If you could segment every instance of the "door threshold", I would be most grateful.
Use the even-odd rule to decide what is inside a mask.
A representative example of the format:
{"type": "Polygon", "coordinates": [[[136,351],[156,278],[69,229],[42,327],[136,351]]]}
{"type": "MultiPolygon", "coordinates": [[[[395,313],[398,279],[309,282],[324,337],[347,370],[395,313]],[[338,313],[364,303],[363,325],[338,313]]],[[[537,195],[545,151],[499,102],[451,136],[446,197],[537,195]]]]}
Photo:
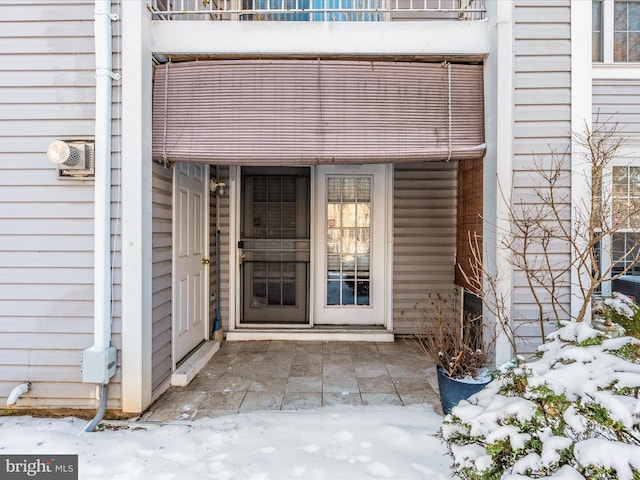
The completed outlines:
{"type": "Polygon", "coordinates": [[[394,342],[394,334],[382,327],[324,326],[315,326],[317,327],[302,329],[239,329],[226,332],[226,341],[244,341],[277,340],[304,341],[339,341],[362,342],[394,342]]]}

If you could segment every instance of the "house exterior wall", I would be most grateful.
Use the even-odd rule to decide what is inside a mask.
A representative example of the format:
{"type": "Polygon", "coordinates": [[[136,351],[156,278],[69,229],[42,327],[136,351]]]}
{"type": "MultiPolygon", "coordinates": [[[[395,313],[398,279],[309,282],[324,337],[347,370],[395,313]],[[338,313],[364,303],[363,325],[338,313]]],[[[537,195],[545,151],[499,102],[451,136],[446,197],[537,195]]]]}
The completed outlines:
{"type": "MultiPolygon", "coordinates": [[[[95,90],[93,40],[93,1],[85,0],[51,1],[42,9],[18,0],[3,3],[0,35],[0,287],[0,402],[18,383],[33,381],[32,392],[20,400],[23,406],[71,407],[90,408],[95,407],[95,385],[81,382],[80,355],[93,341],[93,181],[57,180],[55,167],[47,162],[44,152],[49,142],[56,139],[93,139],[95,90]]],[[[282,25],[276,33],[270,23],[147,22],[141,50],[180,54],[261,55],[465,56],[478,59],[488,52],[485,22],[398,22],[385,25],[349,24],[282,25]],[[211,53],[212,44],[221,50],[211,53]]],[[[512,45],[495,47],[512,49],[513,138],[489,138],[488,142],[511,142],[513,197],[531,200],[530,189],[535,157],[548,160],[550,149],[561,153],[571,146],[571,0],[514,0],[512,45]]],[[[394,333],[414,333],[408,313],[432,289],[453,285],[455,253],[455,163],[438,163],[394,166],[394,333]],[[416,215],[415,205],[425,207],[427,214],[416,215]]],[[[115,82],[113,100],[112,236],[114,248],[113,273],[113,345],[122,348],[121,244],[137,239],[140,228],[131,228],[121,243],[119,199],[151,185],[151,347],[149,357],[144,357],[145,326],[136,329],[143,342],[130,334],[128,353],[141,351],[128,384],[139,385],[148,378],[144,370],[151,364],[151,389],[155,395],[164,390],[171,372],[170,303],[171,171],[154,164],[148,180],[144,169],[150,137],[140,140],[142,155],[121,174],[119,83],[115,82]],[[131,182],[120,191],[121,178],[137,168],[141,181],[131,182]]],[[[638,79],[594,79],[594,111],[616,113],[628,134],[640,135],[638,79]]],[[[521,353],[532,352],[539,340],[536,312],[521,272],[513,273],[513,318],[518,330],[521,353]]],[[[229,328],[229,248],[221,248],[221,315],[224,329],[229,328]]],[[[229,246],[229,196],[224,195],[219,203],[223,246],[229,246]]],[[[136,293],[128,293],[127,322],[144,321],[135,315],[146,306],[136,293]]],[[[111,380],[109,408],[121,407],[121,368],[111,380]]],[[[114,70],[120,67],[120,22],[114,22],[114,70]]],[[[126,204],[131,225],[136,224],[135,214],[146,215],[145,206],[126,204]]],[[[145,255],[137,255],[139,244],[129,250],[144,274],[145,255]]],[[[132,412],[149,399],[135,391],[132,412]]],[[[146,129],[145,103],[135,121],[146,129]]],[[[215,209],[212,209],[212,257],[215,250],[215,209]]],[[[211,262],[211,293],[215,293],[215,262],[211,262]]],[[[559,251],[554,258],[559,262],[568,260],[569,251],[559,251]]],[[[221,167],[221,180],[229,184],[229,167],[221,167]]],[[[146,69],[138,79],[145,90],[146,69]]],[[[130,285],[140,280],[125,273],[130,285]]],[[[215,296],[210,309],[212,321],[215,315],[215,296]]],[[[121,9],[118,1],[113,1],[115,13],[121,9]]]]}
{"type": "MultiPolygon", "coordinates": [[[[170,378],[173,371],[172,344],[172,234],[173,168],[153,162],[152,169],[152,286],[152,396],[153,400],[166,391],[170,384],[170,378]]],[[[223,331],[228,330],[229,308],[229,261],[228,257],[229,205],[228,199],[229,167],[223,166],[210,168],[210,175],[227,185],[227,193],[216,202],[216,195],[210,194],[210,201],[209,276],[209,317],[212,328],[215,320],[217,304],[217,265],[220,261],[221,273],[221,316],[223,331]],[[216,245],[216,208],[220,209],[219,219],[221,230],[221,258],[217,258],[216,245]]]]}
{"type": "MultiPolygon", "coordinates": [[[[571,148],[571,5],[569,0],[554,1],[518,0],[514,2],[513,47],[513,167],[512,206],[522,200],[527,206],[538,201],[531,195],[531,187],[536,175],[536,158],[548,166],[552,151],[561,154],[571,148]]],[[[515,270],[513,274],[512,307],[512,321],[516,330],[518,349],[521,354],[532,353],[541,341],[536,308],[522,272],[515,270]]],[[[569,261],[570,253],[568,249],[552,252],[552,260],[557,266],[569,261]]],[[[569,177],[571,161],[566,162],[564,189],[567,193],[570,188],[569,177]]],[[[568,287],[565,295],[567,307],[570,301],[568,287]]],[[[570,221],[567,208],[567,226],[570,221]]],[[[508,196],[509,192],[502,192],[508,196]]]]}
{"type": "MultiPolygon", "coordinates": [[[[93,341],[93,181],[60,181],[55,178],[55,168],[45,160],[44,153],[49,142],[55,139],[93,139],[95,93],[93,39],[93,1],[74,0],[69,2],[52,3],[42,10],[20,2],[6,6],[3,55],[7,58],[2,95],[4,104],[21,106],[25,123],[18,127],[14,113],[5,115],[4,155],[14,161],[17,156],[25,158],[18,168],[5,161],[0,168],[7,173],[0,182],[10,188],[2,191],[3,219],[15,229],[19,219],[25,226],[25,235],[7,236],[1,254],[8,259],[0,265],[3,271],[2,284],[10,286],[0,301],[11,307],[2,312],[2,327],[13,348],[2,350],[3,369],[8,373],[0,394],[6,396],[16,383],[34,381],[33,393],[24,397],[22,405],[95,407],[95,385],[81,383],[80,355],[93,341]],[[45,251],[37,242],[37,236],[46,236],[49,248],[45,251]],[[52,278],[44,282],[35,284],[26,278],[52,278]],[[15,278],[23,278],[26,289],[16,286],[15,278]],[[24,309],[25,301],[34,305],[24,309]]],[[[160,165],[153,165],[150,179],[152,232],[151,269],[151,387],[154,395],[163,392],[171,372],[170,298],[171,174],[160,165]]],[[[406,34],[402,53],[455,54],[478,56],[488,48],[480,41],[464,41],[465,35],[482,40],[485,27],[477,24],[456,23],[429,25],[429,43],[424,39],[425,27],[410,21],[402,29],[406,34]],[[443,29],[447,29],[451,42],[442,42],[443,29]]],[[[113,154],[112,183],[113,213],[112,228],[114,241],[113,344],[121,349],[121,319],[120,184],[123,174],[120,170],[120,94],[117,82],[114,91],[113,154]]],[[[366,34],[365,46],[335,40],[354,34],[346,25],[329,26],[330,33],[321,25],[312,25],[326,53],[380,55],[398,52],[398,41],[388,42],[389,25],[358,25],[366,34]]],[[[223,248],[221,257],[223,327],[229,327],[229,268],[228,249],[223,248]]],[[[229,225],[229,198],[224,196],[219,204],[223,244],[228,245],[229,225]]],[[[427,192],[439,182],[448,183],[455,176],[452,170],[430,165],[436,176],[425,184],[427,192]]],[[[455,198],[455,181],[451,188],[429,193],[425,199],[439,204],[455,198]]],[[[121,369],[111,381],[109,408],[119,408],[121,369]]],[[[120,24],[114,21],[114,68],[120,67],[120,24]]],[[[291,45],[284,35],[272,36],[276,45],[291,45]]],[[[398,331],[411,333],[410,326],[398,322],[398,331]]],[[[114,0],[114,11],[122,16],[118,2],[114,0]]],[[[222,167],[223,179],[229,180],[227,167],[222,167]]],[[[415,232],[400,235],[399,239],[416,236],[415,232]]],[[[413,274],[400,271],[408,279],[413,274]]],[[[236,34],[242,30],[233,24],[236,34]]],[[[264,25],[255,25],[263,33],[264,25]]]]}
{"type": "MultiPolygon", "coordinates": [[[[93,140],[95,103],[94,5],[92,1],[75,0],[34,5],[18,1],[3,2],[0,20],[0,339],[0,403],[18,383],[32,381],[32,391],[20,399],[20,406],[72,407],[91,408],[95,406],[95,385],[82,383],[80,366],[81,352],[93,344],[93,180],[58,180],[56,167],[48,162],[45,153],[52,140],[93,140]]],[[[115,246],[113,277],[113,345],[120,346],[119,287],[120,276],[118,235],[111,235],[115,246]]],[[[118,199],[119,129],[119,105],[116,85],[114,92],[112,197],[118,199]]],[[[108,408],[118,408],[120,395],[120,372],[111,381],[108,408]]],[[[114,68],[119,64],[118,26],[114,23],[114,68]]],[[[119,209],[115,200],[112,206],[112,231],[117,232],[119,209]]]]}
{"type": "Polygon", "coordinates": [[[154,395],[163,391],[167,388],[172,370],[172,352],[171,348],[172,334],[171,328],[172,296],[172,190],[173,169],[154,162],[153,166],[152,191],[153,213],[152,256],[152,390],[154,395]]]}

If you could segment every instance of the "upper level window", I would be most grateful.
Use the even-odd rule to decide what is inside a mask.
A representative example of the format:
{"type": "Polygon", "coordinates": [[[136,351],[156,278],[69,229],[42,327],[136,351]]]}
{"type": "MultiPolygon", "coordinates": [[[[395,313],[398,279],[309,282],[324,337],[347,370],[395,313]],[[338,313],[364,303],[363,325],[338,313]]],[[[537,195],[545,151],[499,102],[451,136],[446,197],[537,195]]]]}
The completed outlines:
{"type": "Polygon", "coordinates": [[[592,61],[597,62],[602,61],[602,0],[594,0],[592,3],[592,61]]]}
{"type": "Polygon", "coordinates": [[[597,62],[611,63],[616,62],[640,62],[640,0],[592,0],[592,61],[597,62]]]}
{"type": "Polygon", "coordinates": [[[332,21],[336,22],[349,21],[383,21],[383,13],[376,11],[384,8],[387,0],[243,0],[243,10],[248,11],[256,11],[256,13],[241,13],[241,20],[291,21],[332,21]]]}
{"type": "Polygon", "coordinates": [[[636,62],[640,61],[640,1],[627,1],[615,1],[614,16],[614,61],[619,62],[636,62]]]}

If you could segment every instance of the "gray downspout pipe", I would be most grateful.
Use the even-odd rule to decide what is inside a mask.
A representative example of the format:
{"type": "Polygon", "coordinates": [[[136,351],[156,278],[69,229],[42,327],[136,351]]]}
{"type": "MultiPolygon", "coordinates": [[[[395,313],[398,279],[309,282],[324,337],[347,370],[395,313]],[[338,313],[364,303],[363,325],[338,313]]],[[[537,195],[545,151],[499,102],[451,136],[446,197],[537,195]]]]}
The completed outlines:
{"type": "MultiPolygon", "coordinates": [[[[216,286],[217,290],[216,295],[216,311],[214,325],[214,339],[221,341],[222,332],[221,331],[222,326],[221,323],[221,304],[220,295],[221,289],[220,285],[221,277],[220,242],[221,238],[220,219],[219,212],[220,208],[218,191],[214,192],[216,196],[216,286]]],[[[220,178],[219,166],[216,166],[216,179],[220,178]]]]}
{"type": "Polygon", "coordinates": [[[107,402],[108,394],[108,384],[101,384],[100,387],[100,394],[101,396],[99,406],[97,410],[96,414],[92,420],[84,427],[83,432],[93,432],[97,426],[104,416],[106,411],[107,402]]]}

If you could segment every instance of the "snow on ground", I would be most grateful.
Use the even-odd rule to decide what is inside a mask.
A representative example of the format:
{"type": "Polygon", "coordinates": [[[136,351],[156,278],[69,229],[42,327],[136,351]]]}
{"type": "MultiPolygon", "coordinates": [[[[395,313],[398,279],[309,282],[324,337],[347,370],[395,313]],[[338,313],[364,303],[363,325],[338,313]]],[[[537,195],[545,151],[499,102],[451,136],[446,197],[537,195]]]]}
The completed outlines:
{"type": "MultiPolygon", "coordinates": [[[[407,407],[392,406],[327,408],[305,411],[281,411],[248,413],[184,422],[161,424],[131,422],[128,429],[82,433],[86,421],[74,418],[62,419],[43,419],[27,417],[0,417],[0,455],[15,454],[31,455],[78,454],[80,479],[152,479],[157,480],[180,479],[246,479],[259,480],[292,479],[316,480],[396,479],[422,479],[437,480],[450,478],[450,459],[443,444],[434,436],[443,419],[428,404],[407,407]]],[[[116,426],[124,422],[106,422],[116,426]]]]}
{"type": "MultiPolygon", "coordinates": [[[[414,479],[441,480],[451,478],[452,466],[444,444],[434,436],[442,424],[443,417],[434,412],[432,406],[425,404],[406,407],[393,406],[328,408],[305,411],[280,411],[247,413],[185,422],[160,423],[130,422],[128,429],[83,433],[86,421],[75,419],[40,419],[28,417],[0,417],[0,455],[14,454],[31,455],[78,454],[80,479],[147,480],[191,479],[250,480],[297,479],[309,480],[414,479]]],[[[454,408],[453,413],[469,425],[474,435],[484,435],[489,443],[508,438],[514,449],[521,448],[530,435],[537,435],[544,446],[540,454],[530,454],[518,460],[504,478],[528,478],[524,473],[559,461],[559,451],[574,442],[575,463],[564,466],[549,478],[568,480],[584,477],[576,470],[578,464],[601,466],[615,470],[619,479],[635,478],[632,470],[640,470],[640,446],[616,441],[603,435],[588,435],[583,431],[586,420],[571,405],[563,416],[569,430],[568,435],[552,435],[549,429],[523,434],[501,420],[515,415],[524,422],[534,414],[533,398],[509,397],[498,394],[500,384],[495,380],[485,390],[454,408]]],[[[640,402],[632,395],[620,394],[623,390],[640,386],[640,366],[610,354],[627,343],[640,341],[629,337],[604,340],[602,344],[577,347],[577,343],[594,338],[599,333],[587,324],[569,323],[550,336],[551,341],[540,349],[546,353],[542,358],[516,367],[529,369],[528,384],[533,387],[544,384],[557,394],[564,394],[568,399],[599,403],[614,420],[634,432],[640,421],[640,402]]],[[[457,463],[473,465],[482,470],[490,467],[491,459],[478,443],[452,447],[457,463]]],[[[458,427],[447,424],[444,430],[445,438],[458,427]]],[[[109,422],[116,427],[125,422],[109,422]]]]}

